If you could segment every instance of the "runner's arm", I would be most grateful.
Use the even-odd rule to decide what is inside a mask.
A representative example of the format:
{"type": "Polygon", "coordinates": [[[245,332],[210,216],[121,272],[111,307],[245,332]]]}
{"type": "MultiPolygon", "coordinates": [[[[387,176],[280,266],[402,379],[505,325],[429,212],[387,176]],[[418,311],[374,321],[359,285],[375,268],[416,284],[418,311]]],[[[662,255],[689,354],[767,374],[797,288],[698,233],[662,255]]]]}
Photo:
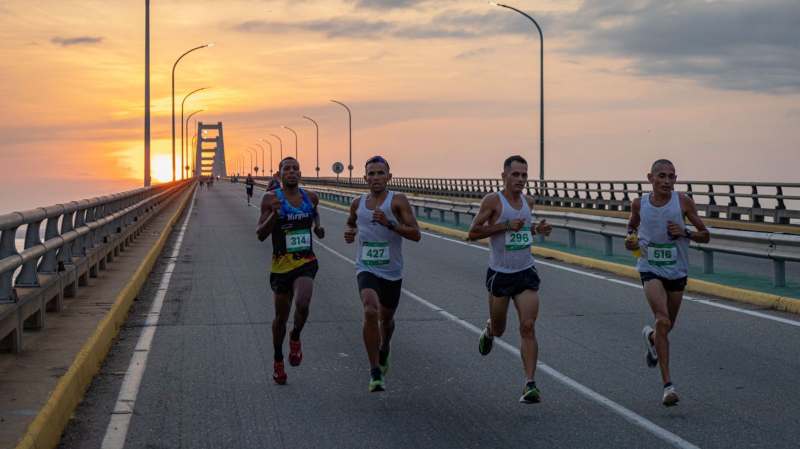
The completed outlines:
{"type": "Polygon", "coordinates": [[[417,242],[421,240],[421,235],[418,223],[411,208],[411,206],[406,196],[402,194],[397,194],[393,196],[396,203],[396,208],[393,207],[395,214],[399,221],[393,228],[392,230],[404,238],[417,242]]]}
{"type": "Polygon", "coordinates": [[[696,231],[687,233],[687,238],[698,243],[708,243],[710,240],[710,233],[699,216],[695,202],[687,195],[681,194],[681,200],[683,204],[683,209],[687,218],[691,224],[695,226],[696,231]]]}
{"type": "Polygon", "coordinates": [[[325,235],[325,230],[321,223],[321,219],[320,215],[318,211],[319,198],[315,192],[308,192],[308,195],[314,207],[314,232],[318,238],[323,239],[325,235]]]}
{"type": "Polygon", "coordinates": [[[271,233],[278,217],[277,207],[279,207],[279,203],[277,198],[274,194],[268,193],[262,197],[261,208],[261,213],[256,231],[259,241],[264,241],[271,233]]]}
{"type": "Polygon", "coordinates": [[[482,200],[478,214],[475,217],[468,233],[468,240],[478,240],[489,237],[495,234],[505,232],[508,228],[508,223],[502,223],[488,224],[496,215],[498,202],[497,195],[492,194],[487,196],[482,200]]]}
{"type": "Polygon", "coordinates": [[[346,243],[352,243],[355,241],[355,237],[357,233],[357,212],[359,205],[360,201],[360,197],[357,197],[351,202],[349,214],[347,219],[346,226],[344,234],[344,238],[346,243]]]}
{"type": "Polygon", "coordinates": [[[632,201],[631,208],[631,215],[630,215],[627,228],[628,236],[625,241],[626,249],[632,251],[638,248],[639,244],[633,236],[637,233],[639,226],[641,222],[640,209],[641,202],[639,197],[632,201]]]}

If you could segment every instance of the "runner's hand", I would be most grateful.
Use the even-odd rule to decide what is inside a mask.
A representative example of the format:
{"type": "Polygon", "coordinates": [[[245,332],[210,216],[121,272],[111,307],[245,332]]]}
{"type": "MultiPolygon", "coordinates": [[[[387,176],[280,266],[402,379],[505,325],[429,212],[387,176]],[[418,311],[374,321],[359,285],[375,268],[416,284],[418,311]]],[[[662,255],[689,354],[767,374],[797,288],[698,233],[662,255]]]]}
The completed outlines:
{"type": "Polygon", "coordinates": [[[357,232],[356,228],[348,227],[347,229],[346,227],[344,234],[344,238],[346,243],[353,243],[355,239],[357,232]]]}
{"type": "Polygon", "coordinates": [[[273,195],[269,200],[269,206],[272,210],[273,211],[280,216],[281,208],[280,200],[275,196],[273,195]]]}
{"type": "Polygon", "coordinates": [[[514,232],[516,232],[520,230],[524,225],[525,221],[520,219],[517,219],[509,221],[509,229],[514,232]]]}
{"type": "Polygon", "coordinates": [[[632,251],[633,251],[639,248],[638,236],[633,233],[629,233],[625,240],[625,246],[627,250],[632,251]]]}
{"type": "Polygon", "coordinates": [[[389,221],[385,214],[382,210],[376,209],[373,214],[373,216],[372,221],[380,224],[384,226],[388,226],[389,225],[389,221]]]}
{"type": "Polygon", "coordinates": [[[684,235],[684,231],[682,227],[677,224],[670,221],[669,220],[667,228],[667,231],[671,239],[676,239],[684,235]]]}
{"type": "Polygon", "coordinates": [[[541,234],[545,236],[549,236],[552,230],[552,225],[551,225],[545,221],[547,220],[542,219],[537,225],[535,229],[536,234],[541,234]]]}
{"type": "Polygon", "coordinates": [[[315,226],[314,228],[314,232],[316,236],[320,239],[323,239],[325,235],[325,231],[324,227],[320,226],[315,226]]]}

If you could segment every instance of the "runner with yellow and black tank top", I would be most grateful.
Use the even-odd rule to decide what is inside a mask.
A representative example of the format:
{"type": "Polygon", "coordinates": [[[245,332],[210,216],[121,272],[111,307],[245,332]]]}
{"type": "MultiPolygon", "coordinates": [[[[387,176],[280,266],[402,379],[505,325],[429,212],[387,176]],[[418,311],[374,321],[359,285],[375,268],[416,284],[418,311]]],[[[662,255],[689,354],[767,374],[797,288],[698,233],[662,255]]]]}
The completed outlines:
{"type": "Polygon", "coordinates": [[[422,235],[406,196],[386,190],[391,177],[389,164],[381,155],[367,159],[365,180],[371,193],[360,196],[352,202],[344,236],[346,243],[357,242],[356,255],[357,282],[364,310],[363,329],[363,338],[370,366],[370,378],[368,389],[372,392],[385,391],[385,379],[389,366],[390,342],[395,326],[394,318],[401,296],[403,263],[402,250],[402,239],[419,241],[422,235]]]}
{"type": "Polygon", "coordinates": [[[479,339],[479,352],[485,356],[491,351],[494,337],[504,335],[509,303],[513,300],[520,320],[521,352],[526,381],[519,401],[523,403],[535,403],[540,401],[540,392],[534,379],[538,353],[538,344],[535,334],[535,322],[538,316],[540,279],[536,270],[531,248],[534,234],[550,235],[552,227],[543,219],[534,226],[533,209],[534,199],[524,193],[527,186],[527,162],[520,156],[511,156],[504,161],[502,176],[504,187],[501,192],[488,194],[483,199],[469,231],[469,240],[490,239],[490,258],[486,281],[486,287],[489,293],[489,307],[490,317],[479,339]]]}
{"type": "Polygon", "coordinates": [[[281,187],[265,194],[261,204],[261,214],[257,230],[258,240],[263,241],[271,235],[273,252],[270,276],[270,285],[274,295],[275,305],[275,318],[272,323],[274,358],[274,369],[273,378],[277,384],[285,384],[287,379],[283,359],[283,343],[286,332],[286,327],[293,301],[295,306],[293,322],[294,326],[290,334],[289,345],[289,361],[291,366],[299,366],[303,357],[300,334],[308,317],[314,279],[318,269],[318,264],[313,249],[313,236],[324,238],[324,233],[317,210],[318,198],[316,194],[299,188],[299,182],[301,175],[299,164],[296,159],[289,157],[280,162],[281,187]]]}
{"type": "Polygon", "coordinates": [[[646,363],[650,368],[659,365],[663,383],[662,404],[666,406],[676,405],[679,398],[669,372],[670,351],[668,337],[676,322],[688,276],[688,252],[690,240],[700,243],[707,243],[710,239],[710,234],[698,214],[695,203],[688,195],[674,191],[676,176],[674,164],[665,159],[659,159],[653,163],[647,177],[652,186],[652,191],[633,201],[628,226],[629,235],[626,239],[626,249],[639,252],[636,266],[644,288],[644,292],[655,318],[655,329],[648,325],[644,326],[642,334],[646,350],[646,363]],[[685,225],[686,218],[697,230],[691,232],[685,225]]]}

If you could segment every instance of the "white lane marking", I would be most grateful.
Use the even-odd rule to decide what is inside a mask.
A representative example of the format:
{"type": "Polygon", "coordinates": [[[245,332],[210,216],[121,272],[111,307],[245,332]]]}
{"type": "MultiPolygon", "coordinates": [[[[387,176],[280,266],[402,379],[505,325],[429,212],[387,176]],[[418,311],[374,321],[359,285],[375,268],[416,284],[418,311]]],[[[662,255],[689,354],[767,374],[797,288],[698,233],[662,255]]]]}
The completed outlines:
{"type": "MultiPolygon", "coordinates": [[[[755,317],[769,320],[797,327],[800,327],[800,321],[789,319],[760,312],[741,308],[721,303],[707,299],[685,294],[683,298],[688,301],[755,317]]],[[[603,280],[617,284],[642,290],[644,288],[639,284],[633,282],[621,280],[553,263],[541,260],[537,258],[537,264],[581,275],[603,280]]],[[[422,232],[424,235],[470,247],[483,251],[488,251],[487,247],[474,244],[442,236],[428,232],[422,232]]],[[[321,206],[317,207],[341,214],[345,214],[345,212],[332,208],[321,206]]]]}
{"type": "MultiPolygon", "coordinates": [[[[679,448],[690,449],[698,449],[698,447],[655,423],[569,377],[544,363],[539,361],[536,367],[541,371],[590,400],[595,402],[619,415],[624,419],[672,445],[679,448]]],[[[405,288],[401,288],[403,293],[447,319],[459,325],[477,335],[481,335],[481,329],[423,298],[405,288]]],[[[519,350],[498,337],[494,338],[495,343],[513,355],[520,356],[519,350]]],[[[324,244],[317,241],[316,244],[324,248],[334,255],[354,265],[355,261],[324,244]]]]}
{"type": "Polygon", "coordinates": [[[190,206],[182,223],[171,254],[166,259],[171,260],[163,273],[155,298],[148,313],[144,326],[136,345],[128,367],[101,446],[102,449],[122,449],[124,446],[139,389],[146,367],[148,357],[152,344],[163,304],[175,266],[175,262],[180,252],[185,231],[194,206],[197,190],[194,191],[191,201],[190,206]]]}

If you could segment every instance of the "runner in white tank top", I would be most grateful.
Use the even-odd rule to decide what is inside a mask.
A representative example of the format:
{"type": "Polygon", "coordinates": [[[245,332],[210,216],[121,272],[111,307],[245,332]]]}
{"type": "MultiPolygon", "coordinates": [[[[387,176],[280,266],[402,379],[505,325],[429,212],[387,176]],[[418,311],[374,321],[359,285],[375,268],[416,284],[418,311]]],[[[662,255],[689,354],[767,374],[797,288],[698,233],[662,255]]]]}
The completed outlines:
{"type": "Polygon", "coordinates": [[[549,235],[552,227],[542,220],[532,228],[534,199],[524,194],[527,184],[527,163],[521,156],[511,156],[504,161],[502,177],[504,184],[503,191],[485,196],[469,231],[469,240],[490,239],[490,258],[486,282],[489,298],[490,319],[479,339],[479,352],[486,356],[491,350],[494,336],[502,336],[506,326],[507,311],[510,300],[515,300],[520,321],[521,351],[526,380],[520,403],[534,403],[540,401],[540,392],[534,380],[535,370],[538,357],[538,345],[535,335],[534,326],[538,315],[539,301],[538,292],[540,281],[531,252],[534,233],[549,235]]]}
{"type": "Polygon", "coordinates": [[[347,243],[357,242],[356,257],[357,281],[364,310],[363,333],[364,342],[370,365],[369,392],[385,391],[385,377],[389,367],[390,343],[395,324],[393,318],[399,303],[402,285],[402,239],[420,241],[421,233],[410,205],[405,195],[387,191],[387,185],[391,178],[388,161],[377,155],[365,163],[365,180],[371,192],[352,201],[344,237],[347,243]]]}
{"type": "Polygon", "coordinates": [[[676,177],[674,165],[669,160],[661,159],[654,162],[647,179],[652,185],[652,192],[633,201],[628,227],[629,236],[626,240],[626,249],[641,251],[637,264],[646,297],[655,317],[655,330],[649,325],[643,327],[642,334],[646,350],[646,361],[649,368],[659,365],[664,386],[661,403],[666,406],[676,405],[679,399],[671,380],[669,368],[670,354],[668,335],[675,325],[687,281],[689,240],[706,244],[710,239],[710,234],[698,215],[695,203],[686,194],[674,192],[676,177]],[[697,229],[693,232],[685,228],[684,217],[697,229]]]}

